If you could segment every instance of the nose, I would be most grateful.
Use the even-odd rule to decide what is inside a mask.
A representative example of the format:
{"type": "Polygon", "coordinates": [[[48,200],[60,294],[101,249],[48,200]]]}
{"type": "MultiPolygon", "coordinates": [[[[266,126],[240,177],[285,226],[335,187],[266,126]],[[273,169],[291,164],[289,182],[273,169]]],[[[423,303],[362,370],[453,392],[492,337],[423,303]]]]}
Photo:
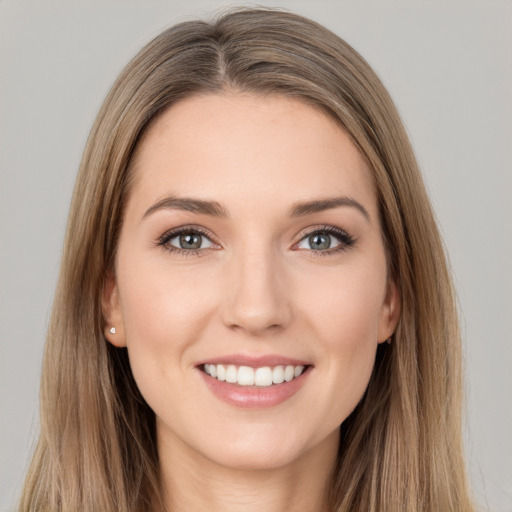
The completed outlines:
{"type": "Polygon", "coordinates": [[[269,331],[282,329],[288,326],[292,317],[292,311],[285,274],[277,256],[273,253],[272,248],[267,247],[267,250],[246,250],[241,254],[233,255],[232,262],[228,270],[229,276],[224,290],[225,298],[223,302],[222,317],[224,324],[231,329],[244,331],[254,336],[260,336],[269,331]]]}

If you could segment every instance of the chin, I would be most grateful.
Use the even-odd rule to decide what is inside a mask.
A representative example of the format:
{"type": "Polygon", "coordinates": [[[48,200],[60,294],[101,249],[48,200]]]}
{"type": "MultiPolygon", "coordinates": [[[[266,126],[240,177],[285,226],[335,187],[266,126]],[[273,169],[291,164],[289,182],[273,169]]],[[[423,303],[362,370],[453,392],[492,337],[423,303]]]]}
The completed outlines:
{"type": "Polygon", "coordinates": [[[302,454],[300,450],[284,450],[277,447],[273,449],[269,448],[262,449],[261,447],[251,447],[244,450],[236,450],[229,449],[221,454],[215,454],[211,460],[217,464],[226,468],[240,470],[254,471],[273,470],[285,467],[295,462],[300,458],[302,454]]]}
{"type": "Polygon", "coordinates": [[[252,432],[250,436],[238,436],[226,440],[221,447],[217,442],[214,450],[208,450],[204,452],[211,461],[226,468],[252,471],[267,470],[275,470],[299,462],[303,459],[308,459],[308,454],[321,445],[325,445],[326,449],[336,453],[339,439],[338,429],[333,433],[322,439],[311,439],[306,436],[297,436],[292,433],[275,432],[276,428],[272,434],[252,432]]]}

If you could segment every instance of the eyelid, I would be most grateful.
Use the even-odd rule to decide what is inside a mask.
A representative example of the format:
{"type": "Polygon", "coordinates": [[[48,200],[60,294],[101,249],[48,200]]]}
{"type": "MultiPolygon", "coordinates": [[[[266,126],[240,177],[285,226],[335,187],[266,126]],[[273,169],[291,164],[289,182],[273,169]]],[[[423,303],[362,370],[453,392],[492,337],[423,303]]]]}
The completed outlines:
{"type": "MultiPolygon", "coordinates": [[[[304,251],[316,256],[334,254],[348,249],[356,243],[357,239],[349,234],[346,230],[332,225],[315,225],[301,230],[297,236],[297,241],[292,245],[291,250],[304,251]],[[298,244],[307,237],[317,233],[325,233],[335,236],[340,243],[334,247],[324,250],[304,249],[298,248],[298,244]]],[[[222,245],[218,241],[212,233],[201,226],[195,225],[184,225],[170,229],[158,238],[155,244],[168,252],[185,255],[203,255],[209,251],[221,249],[222,245]],[[184,233],[196,233],[208,239],[215,247],[211,247],[194,249],[184,249],[177,247],[168,245],[168,241],[184,233]]]]}
{"type": "Polygon", "coordinates": [[[202,227],[197,225],[183,225],[169,230],[159,237],[155,245],[161,247],[169,252],[173,252],[190,254],[203,253],[209,250],[216,250],[222,247],[221,246],[213,235],[209,231],[202,227]],[[184,233],[194,233],[202,236],[208,239],[215,247],[193,249],[184,249],[177,247],[168,245],[168,241],[184,233]]]}
{"type": "Polygon", "coordinates": [[[297,236],[298,240],[293,244],[292,249],[297,250],[307,251],[316,255],[326,254],[332,254],[341,251],[346,250],[355,244],[357,239],[349,234],[347,231],[341,228],[330,225],[319,225],[315,226],[311,226],[302,230],[297,236]],[[298,248],[298,244],[303,241],[307,237],[316,233],[326,233],[335,236],[340,242],[338,246],[324,250],[303,249],[298,248]]]}

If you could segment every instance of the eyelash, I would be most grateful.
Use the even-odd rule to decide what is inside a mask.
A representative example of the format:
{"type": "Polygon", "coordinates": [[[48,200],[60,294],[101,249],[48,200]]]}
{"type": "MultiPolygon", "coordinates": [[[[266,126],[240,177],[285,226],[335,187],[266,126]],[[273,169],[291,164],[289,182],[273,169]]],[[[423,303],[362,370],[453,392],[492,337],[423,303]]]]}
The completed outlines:
{"type": "Polygon", "coordinates": [[[180,256],[201,256],[206,254],[205,249],[184,249],[168,245],[169,241],[174,238],[183,234],[189,234],[198,235],[206,238],[216,245],[219,245],[212,240],[212,236],[205,230],[199,227],[182,227],[164,233],[159,239],[156,245],[168,252],[170,252],[180,256]]]}
{"type": "Polygon", "coordinates": [[[310,228],[306,231],[301,233],[299,241],[293,245],[295,247],[303,240],[306,238],[316,234],[324,234],[331,235],[339,241],[339,246],[323,250],[315,250],[311,249],[307,250],[310,257],[320,257],[332,255],[340,253],[349,249],[356,243],[357,239],[348,234],[346,231],[336,227],[328,225],[322,225],[324,226],[319,226],[312,229],[310,228]]]}
{"type": "MultiPolygon", "coordinates": [[[[337,247],[331,249],[321,250],[317,250],[309,249],[307,250],[311,257],[321,257],[336,254],[348,250],[356,243],[357,239],[353,237],[343,230],[333,226],[325,225],[313,228],[301,233],[299,241],[295,243],[293,247],[295,247],[304,239],[315,234],[324,234],[331,235],[337,239],[340,243],[337,247]]],[[[201,256],[206,254],[206,249],[184,249],[168,245],[170,240],[184,234],[189,234],[198,235],[207,238],[213,245],[218,245],[207,231],[199,227],[182,227],[164,233],[158,240],[156,245],[168,252],[181,256],[201,256]]]]}

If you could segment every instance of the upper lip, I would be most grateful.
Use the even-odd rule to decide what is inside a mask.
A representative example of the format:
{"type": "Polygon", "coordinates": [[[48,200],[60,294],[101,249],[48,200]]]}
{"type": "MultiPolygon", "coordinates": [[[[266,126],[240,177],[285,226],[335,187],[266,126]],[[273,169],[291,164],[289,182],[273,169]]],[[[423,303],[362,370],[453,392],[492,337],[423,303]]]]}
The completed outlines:
{"type": "Polygon", "coordinates": [[[197,367],[206,364],[231,364],[237,366],[246,366],[256,368],[268,366],[272,367],[281,365],[285,366],[289,365],[296,366],[308,366],[312,363],[302,360],[274,354],[256,356],[239,354],[233,354],[229,355],[221,356],[206,359],[198,363],[197,367]]]}

